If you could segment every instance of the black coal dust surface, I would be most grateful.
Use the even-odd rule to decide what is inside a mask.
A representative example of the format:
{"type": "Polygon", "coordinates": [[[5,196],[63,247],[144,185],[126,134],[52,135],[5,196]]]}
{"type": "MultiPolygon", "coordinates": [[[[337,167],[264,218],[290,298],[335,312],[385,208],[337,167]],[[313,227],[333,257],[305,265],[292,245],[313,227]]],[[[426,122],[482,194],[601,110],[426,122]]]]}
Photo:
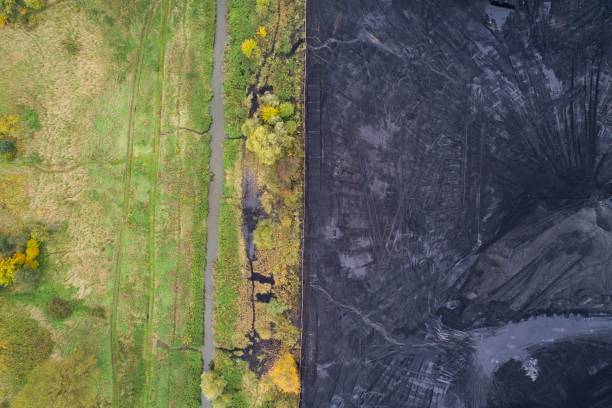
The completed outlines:
{"type": "Polygon", "coordinates": [[[501,8],[483,0],[308,0],[307,167],[304,268],[303,377],[302,407],[606,408],[612,403],[612,0],[514,1],[501,8]]]}

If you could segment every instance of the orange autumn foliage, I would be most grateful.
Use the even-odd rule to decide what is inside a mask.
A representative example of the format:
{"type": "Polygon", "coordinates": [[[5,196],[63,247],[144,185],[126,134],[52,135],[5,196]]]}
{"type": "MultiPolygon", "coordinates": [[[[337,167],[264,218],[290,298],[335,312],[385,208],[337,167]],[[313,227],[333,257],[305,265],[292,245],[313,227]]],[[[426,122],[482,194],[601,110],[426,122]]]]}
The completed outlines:
{"type": "Polygon", "coordinates": [[[296,362],[291,353],[285,351],[276,362],[269,372],[270,378],[276,387],[283,392],[291,394],[299,394],[300,390],[300,381],[296,362]]]}
{"type": "Polygon", "coordinates": [[[39,243],[36,239],[31,238],[27,241],[25,255],[25,265],[32,269],[37,269],[39,265],[37,258],[40,252],[39,243]]]}
{"type": "Polygon", "coordinates": [[[25,266],[31,269],[37,269],[39,266],[38,257],[40,253],[40,245],[38,240],[32,238],[27,241],[25,253],[19,251],[7,258],[0,258],[0,286],[7,286],[13,283],[16,274],[21,268],[25,266]]]}

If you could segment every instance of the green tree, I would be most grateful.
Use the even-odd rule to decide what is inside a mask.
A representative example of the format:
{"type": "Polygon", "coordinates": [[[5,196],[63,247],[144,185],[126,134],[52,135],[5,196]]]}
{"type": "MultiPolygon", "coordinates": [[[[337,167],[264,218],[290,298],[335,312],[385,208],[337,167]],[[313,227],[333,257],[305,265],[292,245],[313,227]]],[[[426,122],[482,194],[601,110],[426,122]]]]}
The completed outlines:
{"type": "Polygon", "coordinates": [[[0,383],[10,382],[9,387],[22,384],[29,372],[36,366],[48,358],[52,352],[53,344],[49,332],[43,328],[22,309],[9,301],[0,298],[0,383]]]}
{"type": "Polygon", "coordinates": [[[71,303],[61,298],[57,297],[53,297],[47,304],[47,311],[53,318],[57,320],[61,320],[65,319],[71,315],[73,310],[71,303]]]}
{"type": "Polygon", "coordinates": [[[288,102],[284,102],[279,105],[279,113],[281,117],[282,118],[286,120],[287,119],[291,117],[294,113],[294,105],[288,102]]]}
{"type": "Polygon", "coordinates": [[[201,386],[203,394],[210,400],[212,401],[216,399],[221,396],[226,386],[226,383],[223,378],[219,376],[213,371],[207,371],[202,374],[201,381],[201,386]]]}
{"type": "Polygon", "coordinates": [[[249,136],[246,143],[247,149],[254,153],[262,164],[267,165],[272,165],[284,156],[286,149],[292,145],[293,139],[287,132],[282,122],[277,122],[273,128],[262,125],[257,127],[249,136]]]}
{"type": "Polygon", "coordinates": [[[97,406],[97,398],[98,394],[97,385],[100,375],[99,371],[96,366],[95,358],[80,352],[58,360],[48,360],[32,371],[28,378],[27,384],[20,390],[11,403],[11,408],[64,408],[68,407],[81,408],[93,408],[97,406]]]}
{"type": "Polygon", "coordinates": [[[247,149],[255,153],[260,162],[266,165],[271,165],[281,158],[283,154],[282,143],[273,132],[271,132],[267,126],[258,126],[248,138],[246,144],[247,149]]]}
{"type": "Polygon", "coordinates": [[[14,141],[10,139],[3,139],[1,140],[0,141],[0,159],[5,160],[11,160],[15,157],[17,150],[16,151],[16,146],[14,141]]]}
{"type": "Polygon", "coordinates": [[[275,95],[274,94],[269,92],[265,92],[265,93],[261,98],[261,103],[263,106],[267,106],[278,107],[279,105],[279,98],[275,95]]]}
{"type": "Polygon", "coordinates": [[[290,120],[290,121],[285,122],[285,127],[289,135],[294,135],[297,130],[298,126],[297,122],[293,121],[290,120]]]}
{"type": "Polygon", "coordinates": [[[259,122],[257,118],[249,118],[243,123],[241,127],[241,131],[242,135],[249,137],[257,128],[259,126],[259,122]]]}
{"type": "Polygon", "coordinates": [[[258,249],[263,249],[265,250],[274,248],[274,225],[271,220],[265,219],[258,222],[257,226],[254,232],[254,238],[255,244],[258,249]]]}

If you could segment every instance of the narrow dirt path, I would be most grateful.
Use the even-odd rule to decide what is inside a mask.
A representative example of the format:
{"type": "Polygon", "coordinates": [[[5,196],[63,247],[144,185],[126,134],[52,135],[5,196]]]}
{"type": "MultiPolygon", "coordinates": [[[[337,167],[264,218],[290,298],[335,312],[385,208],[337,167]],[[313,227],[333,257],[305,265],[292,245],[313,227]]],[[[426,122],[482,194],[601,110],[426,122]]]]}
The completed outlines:
{"type": "MultiPolygon", "coordinates": [[[[203,370],[208,370],[214,354],[213,321],[214,299],[213,268],[217,258],[218,249],[220,209],[222,197],[224,177],[222,148],[225,137],[224,128],[223,74],[224,48],[227,36],[227,5],[226,0],[217,0],[215,42],[214,46],[213,88],[213,97],[211,107],[212,119],[210,149],[211,153],[209,165],[212,177],[209,187],[208,206],[206,259],[205,278],[204,343],[202,349],[203,370]]],[[[202,408],[211,408],[211,403],[202,395],[202,408]]]]}

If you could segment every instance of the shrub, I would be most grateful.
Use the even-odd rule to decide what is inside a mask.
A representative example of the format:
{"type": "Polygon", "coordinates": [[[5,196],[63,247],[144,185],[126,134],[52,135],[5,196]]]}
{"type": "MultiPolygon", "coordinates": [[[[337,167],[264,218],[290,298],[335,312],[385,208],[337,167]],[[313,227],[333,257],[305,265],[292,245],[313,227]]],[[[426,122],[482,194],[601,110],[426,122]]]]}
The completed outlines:
{"type": "Polygon", "coordinates": [[[20,116],[15,114],[9,114],[7,115],[0,115],[0,135],[7,135],[14,131],[17,127],[20,121],[20,116]]]}
{"type": "Polygon", "coordinates": [[[258,222],[257,226],[254,232],[254,241],[257,248],[265,250],[274,248],[274,227],[272,221],[268,219],[266,219],[258,222]]]}
{"type": "Polygon", "coordinates": [[[287,119],[291,117],[294,113],[294,105],[288,102],[284,102],[280,104],[279,108],[279,112],[280,116],[284,119],[287,119]]]}
{"type": "MultiPolygon", "coordinates": [[[[15,280],[15,276],[18,271],[25,266],[31,270],[35,270],[39,267],[38,257],[40,253],[39,241],[33,238],[27,239],[25,253],[17,251],[10,256],[3,256],[0,253],[0,286],[8,286],[15,280]]],[[[7,239],[2,239],[2,246],[4,250],[9,249],[7,239]]]]}
{"type": "Polygon", "coordinates": [[[40,130],[42,126],[39,119],[38,113],[32,108],[25,106],[20,106],[20,116],[24,123],[31,129],[35,131],[40,130]]]}
{"type": "Polygon", "coordinates": [[[25,257],[25,265],[31,269],[37,269],[39,265],[38,258],[40,252],[39,241],[31,237],[27,242],[26,246],[25,257]]]}
{"type": "Polygon", "coordinates": [[[226,383],[222,377],[216,375],[215,371],[207,371],[202,374],[201,380],[201,386],[203,394],[211,401],[215,400],[221,396],[225,388],[226,383]]]}
{"type": "Polygon", "coordinates": [[[257,56],[259,52],[259,48],[256,41],[253,39],[247,39],[242,42],[241,46],[241,50],[244,55],[248,58],[253,58],[257,56]]]}
{"type": "Polygon", "coordinates": [[[261,206],[264,211],[268,214],[272,214],[274,206],[276,199],[273,194],[272,194],[268,191],[264,191],[261,195],[260,200],[261,206]]]}
{"type": "Polygon", "coordinates": [[[267,165],[271,165],[281,158],[283,154],[282,140],[279,139],[276,134],[272,132],[265,126],[258,126],[255,130],[248,138],[246,144],[247,149],[254,153],[262,164],[267,165]]]}
{"type": "Polygon", "coordinates": [[[261,119],[265,122],[269,124],[273,124],[277,123],[280,118],[279,115],[279,109],[273,106],[270,106],[264,105],[260,110],[261,119]]]}
{"type": "Polygon", "coordinates": [[[90,310],[91,315],[97,318],[104,319],[106,319],[106,309],[102,306],[98,306],[91,309],[90,310]]]}
{"type": "Polygon", "coordinates": [[[219,396],[214,402],[214,408],[233,408],[232,405],[232,400],[230,396],[226,394],[219,396]]]}
{"type": "Polygon", "coordinates": [[[5,287],[9,285],[13,282],[15,278],[15,274],[18,268],[18,267],[13,258],[4,258],[0,260],[0,285],[5,287]]]}
{"type": "Polygon", "coordinates": [[[277,388],[283,392],[291,394],[299,394],[300,390],[300,381],[296,363],[294,358],[289,352],[285,352],[281,356],[270,370],[269,375],[272,381],[277,388]]]}
{"type": "Polygon", "coordinates": [[[266,312],[272,316],[277,316],[281,315],[287,310],[287,306],[275,299],[272,299],[266,306],[266,312]]]}
{"type": "Polygon", "coordinates": [[[267,106],[279,107],[279,98],[275,95],[269,92],[265,92],[265,94],[261,97],[261,101],[262,105],[267,106]]]}
{"type": "Polygon", "coordinates": [[[35,10],[39,10],[43,8],[45,4],[46,3],[42,0],[23,0],[24,6],[29,9],[35,10]]]}
{"type": "Polygon", "coordinates": [[[269,8],[270,4],[270,0],[257,0],[256,3],[256,13],[260,15],[266,13],[269,8]]]}
{"type": "Polygon", "coordinates": [[[64,40],[63,39],[62,44],[67,53],[72,56],[76,56],[80,51],[81,47],[81,44],[79,40],[78,35],[75,34],[70,36],[64,40]]]}
{"type": "Polygon", "coordinates": [[[250,118],[245,121],[241,127],[241,133],[245,136],[249,136],[256,130],[259,125],[259,121],[255,118],[250,118]]]}
{"type": "Polygon", "coordinates": [[[293,121],[289,121],[285,122],[285,127],[289,135],[294,135],[297,130],[298,124],[297,126],[297,122],[293,121]]]}
{"type": "Polygon", "coordinates": [[[49,333],[39,325],[37,321],[29,317],[22,309],[7,301],[0,298],[0,377],[8,378],[17,385],[22,383],[30,370],[48,358],[54,347],[49,333]]]}
{"type": "Polygon", "coordinates": [[[16,146],[14,141],[10,139],[3,139],[1,140],[0,141],[0,158],[4,160],[11,160],[15,157],[17,150],[16,151],[16,146]]]}
{"type": "Polygon", "coordinates": [[[47,311],[54,319],[61,320],[68,318],[72,314],[73,310],[71,303],[61,298],[57,297],[53,297],[47,304],[47,311]]]}
{"type": "Polygon", "coordinates": [[[45,362],[32,371],[28,378],[28,382],[18,393],[12,401],[11,408],[57,408],[74,407],[93,408],[97,407],[98,385],[100,374],[93,356],[87,356],[80,351],[60,360],[50,360],[45,362]]]}
{"type": "Polygon", "coordinates": [[[261,38],[265,38],[266,37],[268,33],[266,27],[264,26],[259,26],[257,31],[256,34],[257,36],[261,38]]]}

